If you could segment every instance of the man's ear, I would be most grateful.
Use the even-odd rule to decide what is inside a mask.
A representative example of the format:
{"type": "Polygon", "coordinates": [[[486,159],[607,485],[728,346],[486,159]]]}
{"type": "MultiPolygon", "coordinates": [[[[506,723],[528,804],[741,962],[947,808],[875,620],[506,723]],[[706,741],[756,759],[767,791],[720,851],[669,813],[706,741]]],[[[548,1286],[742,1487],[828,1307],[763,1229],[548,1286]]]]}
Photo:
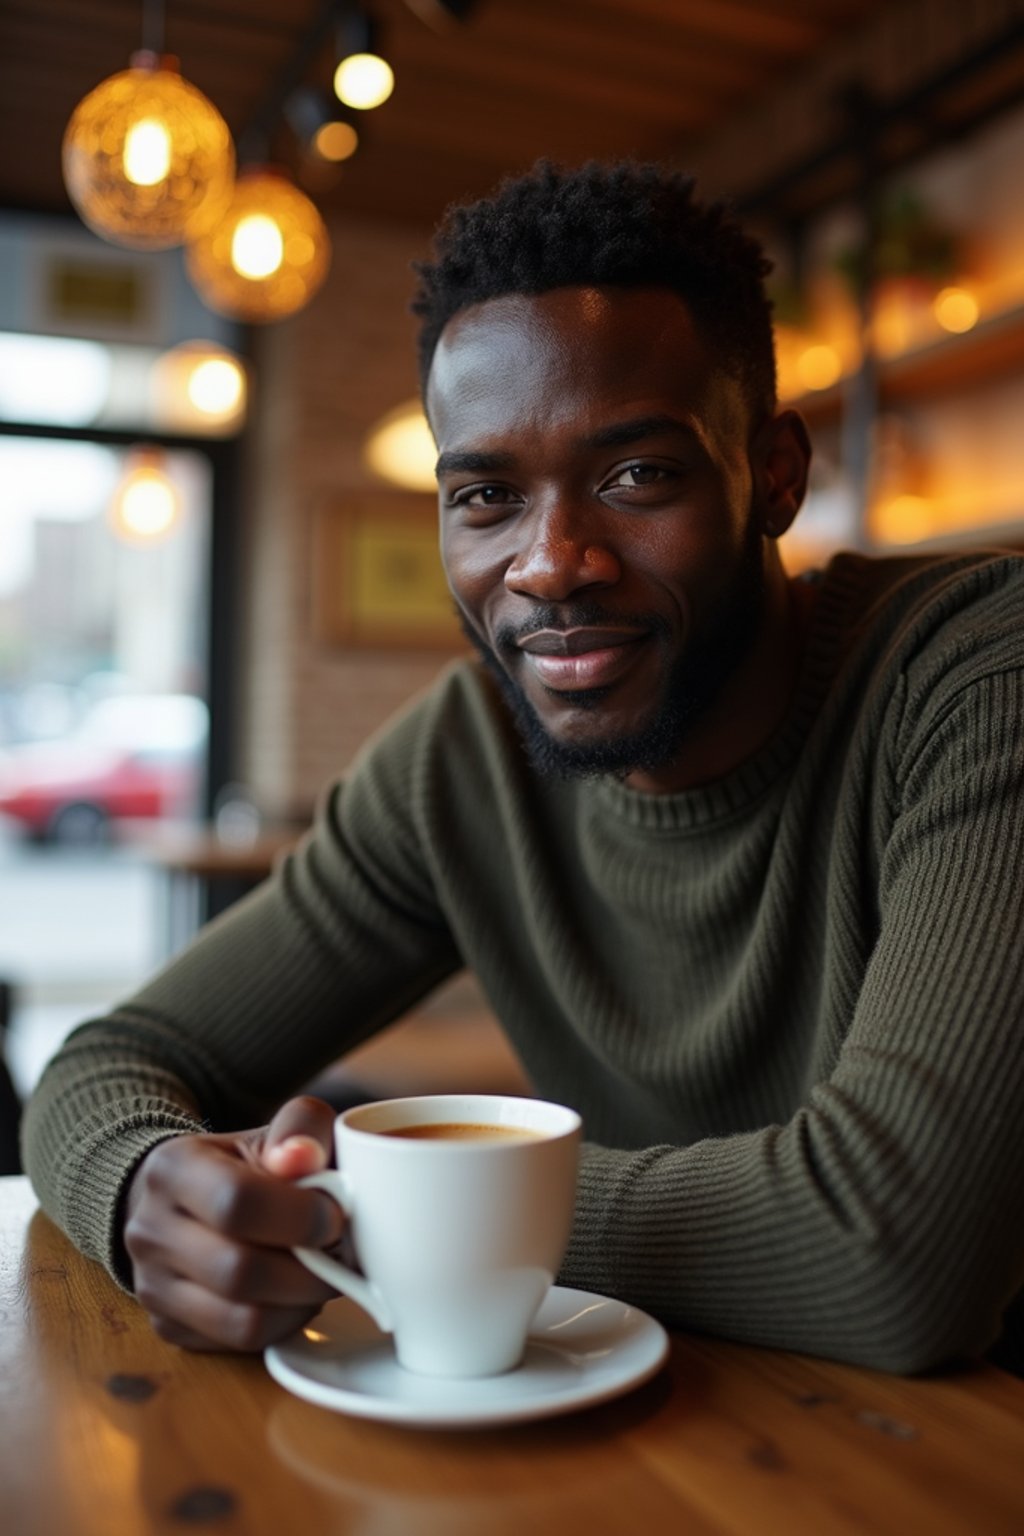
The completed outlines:
{"type": "Polygon", "coordinates": [[[806,493],[811,454],[810,440],[803,418],[794,410],[786,409],[766,421],[756,435],[754,447],[755,458],[756,512],[759,517],[761,532],[767,537],[778,538],[788,530],[802,505],[806,493]]]}

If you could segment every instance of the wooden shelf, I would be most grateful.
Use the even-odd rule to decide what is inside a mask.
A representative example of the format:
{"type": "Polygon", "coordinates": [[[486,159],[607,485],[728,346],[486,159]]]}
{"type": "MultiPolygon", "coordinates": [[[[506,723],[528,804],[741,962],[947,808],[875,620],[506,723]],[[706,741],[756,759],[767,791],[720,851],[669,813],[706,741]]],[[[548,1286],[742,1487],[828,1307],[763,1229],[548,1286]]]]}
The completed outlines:
{"type": "MultiPolygon", "coordinates": [[[[981,322],[969,332],[946,336],[926,346],[879,362],[879,404],[882,409],[952,396],[1024,370],[1024,305],[981,322]]],[[[846,380],[826,390],[811,393],[783,403],[800,411],[811,427],[835,424],[842,414],[846,380]]]]}
{"type": "Polygon", "coordinates": [[[940,398],[1000,379],[1024,368],[1024,306],[981,322],[971,330],[958,336],[944,337],[928,346],[885,362],[880,371],[881,398],[884,405],[940,398]]]}

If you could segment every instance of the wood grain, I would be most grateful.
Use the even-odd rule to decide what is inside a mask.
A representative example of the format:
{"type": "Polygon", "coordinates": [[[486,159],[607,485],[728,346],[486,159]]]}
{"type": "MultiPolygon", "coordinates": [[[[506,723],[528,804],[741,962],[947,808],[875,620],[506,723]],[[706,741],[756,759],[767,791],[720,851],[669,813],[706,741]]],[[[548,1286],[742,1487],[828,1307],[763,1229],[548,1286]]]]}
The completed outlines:
{"type": "Polygon", "coordinates": [[[669,1367],[650,1384],[612,1404],[562,1419],[478,1432],[413,1431],[344,1418],[294,1399],[268,1377],[259,1359],[189,1354],[158,1341],[133,1301],[73,1248],[37,1207],[25,1179],[0,1179],[0,1530],[8,1536],[128,1536],[199,1529],[250,1536],[296,1531],[324,1536],[617,1536],[626,1530],[657,1536],[1016,1536],[1024,1527],[1024,1384],[988,1367],[912,1382],[824,1362],[705,1339],[675,1337],[669,1367]]]}

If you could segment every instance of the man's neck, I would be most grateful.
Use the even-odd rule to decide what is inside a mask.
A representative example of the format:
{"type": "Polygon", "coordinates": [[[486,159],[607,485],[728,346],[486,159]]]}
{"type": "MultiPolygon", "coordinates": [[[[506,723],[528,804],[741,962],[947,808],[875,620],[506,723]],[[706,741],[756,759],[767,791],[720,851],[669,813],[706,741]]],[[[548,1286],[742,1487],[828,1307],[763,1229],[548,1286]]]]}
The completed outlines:
{"type": "Polygon", "coordinates": [[[625,782],[640,793],[665,794],[694,789],[724,777],[757,752],[771,738],[788,713],[796,689],[816,594],[812,584],[793,580],[778,566],[769,571],[762,623],[746,658],[692,731],[676,759],[655,770],[637,770],[627,775],[625,782]]]}

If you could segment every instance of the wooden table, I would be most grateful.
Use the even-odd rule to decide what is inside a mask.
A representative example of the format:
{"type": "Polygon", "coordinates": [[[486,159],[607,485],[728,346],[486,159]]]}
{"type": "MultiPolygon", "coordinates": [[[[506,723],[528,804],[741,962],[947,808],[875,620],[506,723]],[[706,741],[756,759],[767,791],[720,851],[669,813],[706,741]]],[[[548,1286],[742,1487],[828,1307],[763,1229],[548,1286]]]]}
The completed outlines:
{"type": "Polygon", "coordinates": [[[189,942],[203,922],[215,915],[269,875],[277,859],[296,845],[301,831],[295,827],[269,827],[250,841],[234,842],[219,838],[211,825],[148,825],[136,821],[125,824],[121,840],[138,852],[163,875],[160,960],[170,958],[189,942]]]}
{"type": "Polygon", "coordinates": [[[480,1432],[416,1431],[349,1419],[296,1400],[271,1380],[258,1358],[190,1354],[158,1341],[134,1303],[77,1253],[39,1211],[24,1178],[0,1179],[0,1531],[6,1536],[130,1536],[198,1530],[242,1536],[613,1536],[1019,1536],[1024,1529],[1024,1383],[987,1367],[914,1382],[771,1351],[677,1336],[668,1368],[647,1385],[611,1404],[560,1419],[480,1432]]]}

